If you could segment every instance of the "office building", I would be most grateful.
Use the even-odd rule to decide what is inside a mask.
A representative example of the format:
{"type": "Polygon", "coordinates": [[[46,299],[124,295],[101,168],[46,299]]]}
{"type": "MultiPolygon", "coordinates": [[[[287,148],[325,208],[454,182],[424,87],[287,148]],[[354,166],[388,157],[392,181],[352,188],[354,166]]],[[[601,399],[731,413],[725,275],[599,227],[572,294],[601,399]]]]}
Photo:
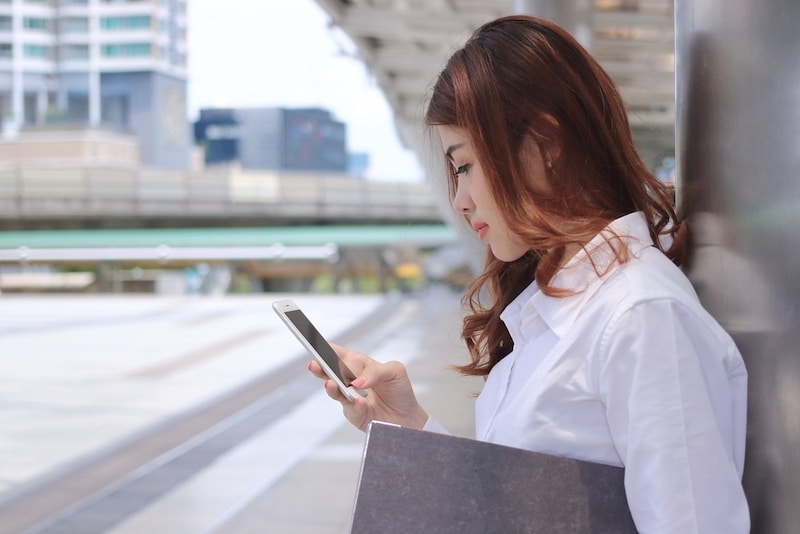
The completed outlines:
{"type": "Polygon", "coordinates": [[[131,134],[139,143],[141,165],[164,168],[187,168],[192,144],[186,113],[186,0],[0,0],[0,115],[5,133],[35,129],[110,129],[131,134]]]}
{"type": "Polygon", "coordinates": [[[348,155],[346,149],[346,125],[334,119],[329,111],[317,108],[288,109],[284,108],[247,108],[243,109],[202,109],[194,127],[195,142],[205,147],[205,162],[210,165],[223,163],[238,162],[243,168],[258,169],[315,171],[345,173],[348,169],[348,155]]]}

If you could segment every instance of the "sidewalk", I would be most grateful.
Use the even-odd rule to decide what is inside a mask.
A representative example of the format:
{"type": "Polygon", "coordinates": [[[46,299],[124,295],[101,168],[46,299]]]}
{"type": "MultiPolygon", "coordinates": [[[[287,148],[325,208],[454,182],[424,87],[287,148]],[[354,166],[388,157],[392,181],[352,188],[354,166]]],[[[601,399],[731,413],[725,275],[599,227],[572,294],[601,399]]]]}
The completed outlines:
{"type": "MultiPolygon", "coordinates": [[[[355,495],[364,440],[364,434],[348,425],[341,428],[295,468],[233,517],[209,532],[223,533],[326,534],[347,534],[355,495]]],[[[457,296],[449,295],[445,298],[424,301],[412,323],[399,329],[370,355],[382,360],[407,358],[406,362],[420,402],[454,435],[474,437],[473,393],[479,393],[483,379],[461,376],[447,366],[468,361],[467,349],[460,341],[461,310],[457,296]]]]}
{"type": "MultiPolygon", "coordinates": [[[[271,302],[282,295],[236,296],[221,298],[130,296],[85,296],[3,295],[0,299],[0,459],[0,498],[32,479],[61,468],[92,451],[99,450],[151,424],[208,401],[258,375],[266,373],[302,351],[294,338],[286,331],[270,308],[271,302]]],[[[335,336],[355,324],[381,304],[381,296],[346,296],[301,296],[308,313],[316,319],[321,329],[335,336]]]]}
{"type": "MultiPolygon", "coordinates": [[[[0,299],[0,421],[4,430],[0,443],[0,501],[138,431],[215,397],[303,352],[268,307],[272,301],[286,294],[214,299],[166,299],[134,297],[20,297],[0,299]]],[[[172,486],[156,499],[117,519],[111,532],[224,532],[347,533],[364,437],[344,421],[339,405],[327,398],[316,379],[299,370],[305,400],[283,413],[279,419],[172,486]]],[[[457,294],[436,288],[418,298],[397,300],[397,307],[379,326],[368,323],[370,331],[357,334],[350,346],[383,360],[396,359],[407,362],[421,402],[456,435],[472,436],[472,393],[480,388],[480,380],[460,378],[446,366],[466,361],[465,349],[459,339],[461,315],[457,294]]],[[[335,340],[386,303],[382,296],[339,296],[289,295],[298,301],[325,334],[335,340]]],[[[56,522],[40,532],[66,532],[66,523],[56,522]]]]}

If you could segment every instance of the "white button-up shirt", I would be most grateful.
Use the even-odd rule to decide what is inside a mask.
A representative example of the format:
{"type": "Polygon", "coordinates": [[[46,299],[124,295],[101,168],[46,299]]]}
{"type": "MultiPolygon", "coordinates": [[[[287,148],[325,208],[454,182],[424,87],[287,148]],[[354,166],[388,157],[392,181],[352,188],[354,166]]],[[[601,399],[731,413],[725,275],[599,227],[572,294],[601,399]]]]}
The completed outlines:
{"type": "Polygon", "coordinates": [[[747,374],[741,357],[731,338],[702,307],[688,279],[664,254],[654,247],[643,215],[637,212],[614,221],[609,227],[627,244],[632,257],[623,264],[614,263],[610,244],[600,235],[587,246],[593,261],[582,250],[557,273],[552,285],[577,291],[573,297],[549,298],[533,283],[508,306],[501,316],[514,340],[514,350],[493,368],[476,403],[476,434],[480,440],[562,456],[625,467],[626,496],[638,531],[646,533],[749,533],[749,514],[741,483],[745,443],[747,374]]]}

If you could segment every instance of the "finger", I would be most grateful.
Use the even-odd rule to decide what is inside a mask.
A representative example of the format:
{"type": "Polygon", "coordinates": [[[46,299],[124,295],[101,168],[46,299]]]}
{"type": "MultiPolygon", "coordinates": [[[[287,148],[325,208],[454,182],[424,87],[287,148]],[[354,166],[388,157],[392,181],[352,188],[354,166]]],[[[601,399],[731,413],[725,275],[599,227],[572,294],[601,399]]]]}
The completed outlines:
{"type": "Polygon", "coordinates": [[[356,397],[353,401],[345,400],[342,404],[342,410],[346,419],[357,428],[361,430],[365,430],[367,425],[371,419],[369,417],[369,403],[366,398],[356,397]]]}
{"type": "Polygon", "coordinates": [[[333,380],[327,379],[324,384],[324,388],[329,397],[333,399],[338,401],[343,404],[350,404],[351,402],[344,395],[333,380]]]}
{"type": "Polygon", "coordinates": [[[308,365],[307,368],[312,374],[318,378],[323,379],[327,379],[327,377],[319,364],[316,360],[311,360],[308,365]]]}
{"type": "Polygon", "coordinates": [[[371,420],[368,415],[369,411],[369,404],[366,398],[357,398],[353,401],[343,407],[343,411],[347,419],[357,428],[363,431],[366,431],[368,425],[371,420]]]}

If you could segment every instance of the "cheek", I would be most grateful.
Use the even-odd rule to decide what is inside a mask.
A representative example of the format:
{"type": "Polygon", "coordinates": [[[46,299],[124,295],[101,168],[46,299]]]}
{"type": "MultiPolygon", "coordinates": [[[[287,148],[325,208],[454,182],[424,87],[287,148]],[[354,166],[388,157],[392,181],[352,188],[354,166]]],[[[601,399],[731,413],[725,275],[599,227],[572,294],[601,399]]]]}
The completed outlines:
{"type": "Polygon", "coordinates": [[[498,211],[498,205],[484,178],[481,174],[476,173],[471,176],[471,194],[474,199],[493,211],[498,211]]]}

